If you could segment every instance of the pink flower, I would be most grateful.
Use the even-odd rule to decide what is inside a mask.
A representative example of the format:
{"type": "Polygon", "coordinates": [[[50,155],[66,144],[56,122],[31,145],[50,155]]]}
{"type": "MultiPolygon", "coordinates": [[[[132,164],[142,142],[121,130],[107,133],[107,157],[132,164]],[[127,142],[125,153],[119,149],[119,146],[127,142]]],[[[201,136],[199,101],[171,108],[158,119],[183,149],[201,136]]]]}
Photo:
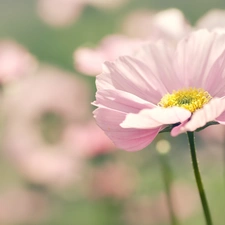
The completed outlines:
{"type": "Polygon", "coordinates": [[[94,112],[97,123],[113,141],[117,147],[131,151],[139,150],[151,143],[158,133],[166,128],[170,128],[172,136],[176,136],[181,133],[188,131],[193,131],[204,126],[213,121],[223,124],[225,124],[225,75],[224,71],[225,67],[225,34],[200,30],[183,39],[175,46],[170,46],[164,42],[153,43],[145,46],[135,56],[124,56],[113,62],[107,62],[104,64],[103,71],[97,78],[96,83],[97,89],[95,105],[98,107],[94,112]]]}
{"type": "Polygon", "coordinates": [[[2,191],[0,195],[0,224],[35,224],[40,223],[46,220],[50,213],[49,205],[50,206],[48,199],[44,195],[40,193],[19,188],[16,188],[5,191],[2,191]]]}
{"type": "Polygon", "coordinates": [[[151,39],[152,40],[164,39],[168,39],[172,41],[177,41],[184,37],[187,33],[191,31],[191,27],[183,14],[180,10],[173,8],[156,12],[148,10],[137,10],[129,14],[124,20],[122,29],[129,35],[131,36],[151,39]]]}
{"type": "Polygon", "coordinates": [[[89,5],[103,10],[110,9],[114,9],[119,7],[125,4],[128,0],[106,0],[108,1],[102,0],[38,0],[37,3],[37,11],[39,16],[43,21],[52,26],[57,27],[62,27],[71,25],[74,22],[79,19],[80,15],[82,14],[85,7],[85,6],[89,5]]]}
{"type": "Polygon", "coordinates": [[[97,47],[93,48],[87,47],[80,47],[75,50],[74,55],[74,63],[76,70],[88,75],[95,76],[101,72],[102,68],[102,64],[106,61],[111,61],[122,55],[132,54],[138,48],[144,43],[154,40],[163,39],[169,40],[172,42],[176,42],[190,32],[191,27],[186,21],[184,16],[180,10],[176,9],[168,9],[157,13],[153,13],[150,11],[140,11],[136,12],[128,17],[125,22],[124,29],[127,34],[132,36],[136,36],[136,38],[118,34],[109,35],[103,38],[97,47]]]}
{"type": "Polygon", "coordinates": [[[69,146],[73,146],[72,148],[75,154],[83,158],[89,157],[93,157],[101,154],[105,154],[111,152],[115,150],[115,147],[111,140],[107,137],[101,129],[92,121],[87,123],[78,125],[73,125],[67,129],[66,130],[64,136],[65,141],[68,141],[69,146]]]}
{"type": "Polygon", "coordinates": [[[129,1],[127,0],[106,0],[108,1],[104,0],[86,0],[87,2],[88,3],[93,6],[97,8],[104,9],[102,10],[107,9],[113,9],[118,8],[122,6],[129,1]]]}
{"type": "Polygon", "coordinates": [[[18,44],[15,42],[8,40],[4,40],[0,42],[0,82],[3,83],[7,83],[13,81],[30,74],[33,73],[37,66],[37,62],[33,56],[22,46],[18,44]]]}
{"type": "Polygon", "coordinates": [[[80,175],[84,164],[81,158],[72,154],[72,150],[73,146],[63,139],[63,133],[73,124],[78,124],[86,119],[89,114],[90,101],[88,95],[88,89],[84,82],[75,77],[76,75],[51,66],[45,66],[38,69],[37,74],[34,74],[8,87],[4,93],[3,104],[3,113],[5,122],[4,133],[3,150],[8,159],[13,163],[17,170],[33,183],[44,185],[54,189],[58,189],[67,187],[80,179],[80,175]]]}
{"type": "MultiPolygon", "coordinates": [[[[200,137],[205,141],[207,145],[212,144],[214,145],[214,148],[212,149],[215,149],[215,143],[218,143],[223,144],[225,139],[225,127],[222,125],[219,125],[215,126],[210,126],[210,127],[206,129],[201,132],[199,132],[200,137]]],[[[223,150],[224,152],[224,149],[223,150]]]]}
{"type": "Polygon", "coordinates": [[[111,197],[117,199],[125,199],[129,198],[134,191],[135,189],[137,176],[136,175],[136,171],[133,171],[133,167],[132,169],[126,165],[125,164],[115,163],[107,163],[94,170],[91,176],[91,182],[89,186],[90,190],[90,195],[94,198],[98,198],[111,197]]]}
{"type": "Polygon", "coordinates": [[[41,19],[48,24],[55,27],[61,27],[71,25],[74,21],[78,19],[83,10],[83,8],[86,3],[85,1],[81,0],[39,0],[38,3],[37,7],[38,13],[41,19]]]}
{"type": "Polygon", "coordinates": [[[76,69],[81,72],[90,75],[94,75],[94,76],[100,73],[102,67],[102,63],[109,60],[109,61],[114,60],[121,55],[129,54],[131,53],[140,46],[143,41],[137,39],[133,39],[122,35],[109,35],[111,36],[106,36],[100,43],[98,47],[94,48],[81,47],[77,49],[74,53],[74,57],[75,65],[76,69]]]}
{"type": "Polygon", "coordinates": [[[212,30],[216,28],[225,28],[225,10],[217,9],[212,9],[205,14],[197,21],[196,26],[198,28],[207,28],[208,30],[212,30]]]}

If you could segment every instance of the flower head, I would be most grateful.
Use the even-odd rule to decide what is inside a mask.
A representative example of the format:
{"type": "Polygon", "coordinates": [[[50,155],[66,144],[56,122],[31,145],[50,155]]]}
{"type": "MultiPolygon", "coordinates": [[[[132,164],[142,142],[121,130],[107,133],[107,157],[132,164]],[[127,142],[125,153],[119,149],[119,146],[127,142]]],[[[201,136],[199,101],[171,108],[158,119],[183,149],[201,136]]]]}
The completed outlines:
{"type": "Polygon", "coordinates": [[[40,185],[46,186],[49,188],[58,189],[67,187],[79,180],[83,165],[83,161],[80,156],[74,154],[74,147],[72,140],[64,140],[64,134],[70,126],[77,124],[86,119],[89,110],[87,86],[73,74],[52,66],[45,65],[39,68],[36,73],[19,81],[9,88],[4,92],[3,111],[6,119],[3,146],[3,150],[8,158],[15,166],[18,172],[31,182],[40,185]],[[29,101],[27,101],[27,96],[29,96],[29,101]],[[79,102],[79,108],[76,107],[79,102]]]}
{"type": "Polygon", "coordinates": [[[191,34],[182,40],[175,46],[162,42],[152,43],[145,45],[133,56],[122,56],[114,62],[106,62],[103,66],[103,72],[97,78],[96,83],[97,89],[95,105],[98,107],[94,112],[97,123],[114,142],[117,147],[131,151],[139,150],[145,147],[152,142],[159,132],[169,127],[171,131],[171,136],[176,136],[181,133],[189,131],[194,131],[205,126],[211,122],[225,124],[225,35],[220,32],[209,32],[205,30],[200,30],[191,34]]]}

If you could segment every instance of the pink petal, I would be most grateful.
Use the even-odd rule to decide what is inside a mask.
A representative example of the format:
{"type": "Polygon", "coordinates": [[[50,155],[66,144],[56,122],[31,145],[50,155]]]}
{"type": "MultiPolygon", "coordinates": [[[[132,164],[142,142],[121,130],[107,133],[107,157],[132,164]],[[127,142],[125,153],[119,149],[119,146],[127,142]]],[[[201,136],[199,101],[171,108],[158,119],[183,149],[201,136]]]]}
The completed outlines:
{"type": "Polygon", "coordinates": [[[108,89],[116,89],[113,84],[111,77],[110,70],[106,64],[102,64],[102,73],[95,78],[97,78],[96,81],[96,86],[98,91],[108,89]]]}
{"type": "Polygon", "coordinates": [[[134,129],[130,128],[126,129],[122,128],[119,124],[125,119],[126,115],[125,113],[120,112],[113,110],[105,108],[99,108],[94,111],[94,113],[95,117],[98,125],[99,125],[101,129],[103,129],[107,136],[114,142],[117,147],[128,151],[135,151],[140,150],[144,148],[151,143],[158,133],[160,131],[161,127],[160,127],[153,129],[134,129]]]}
{"type": "Polygon", "coordinates": [[[173,124],[185,121],[186,120],[191,117],[191,112],[183,108],[177,107],[165,108],[159,107],[155,107],[157,108],[149,109],[145,109],[141,110],[138,114],[130,113],[128,114],[125,119],[120,125],[124,128],[129,128],[144,129],[155,128],[160,126],[169,124],[173,124]]]}
{"type": "Polygon", "coordinates": [[[184,82],[185,87],[190,87],[203,88],[208,91],[212,90],[207,82],[215,78],[215,74],[209,72],[218,58],[223,52],[225,48],[225,35],[217,34],[219,33],[213,32],[209,33],[209,32],[205,30],[201,30],[191,34],[188,38],[184,39],[178,43],[177,48],[174,64],[177,72],[177,78],[184,82]],[[213,76],[213,78],[210,77],[213,76]]]}
{"type": "Polygon", "coordinates": [[[101,65],[105,60],[105,58],[103,54],[97,49],[93,49],[82,47],[79,48],[75,50],[73,58],[74,58],[75,69],[83,73],[88,75],[95,76],[100,73],[102,68],[101,65]]]}
{"type": "Polygon", "coordinates": [[[184,130],[182,130],[185,125],[188,121],[187,119],[186,121],[185,121],[179,125],[174,127],[171,131],[171,136],[175,137],[176,136],[184,132],[182,131],[184,130]]]}
{"type": "Polygon", "coordinates": [[[108,137],[114,142],[117,147],[127,150],[131,151],[140,150],[147,146],[155,137],[158,133],[160,131],[161,127],[154,129],[147,129],[143,130],[139,129],[126,129],[122,128],[119,124],[123,121],[128,113],[132,112],[137,113],[144,108],[152,108],[156,106],[136,96],[126,92],[117,90],[102,90],[97,92],[96,97],[96,101],[93,103],[99,107],[99,108],[94,111],[94,113],[97,123],[105,132],[108,137]]]}
{"type": "Polygon", "coordinates": [[[181,133],[188,131],[194,131],[199,128],[204,126],[208,122],[212,121],[223,120],[224,118],[223,114],[221,114],[225,111],[225,98],[220,98],[222,99],[217,98],[213,98],[208,104],[204,105],[204,107],[203,108],[196,111],[191,118],[191,120],[187,122],[182,124],[178,127],[173,129],[172,133],[170,134],[173,136],[175,136],[181,133]]]}
{"type": "Polygon", "coordinates": [[[216,121],[221,124],[225,125],[225,111],[218,117],[217,117],[216,121]]]}
{"type": "Polygon", "coordinates": [[[96,100],[93,104],[99,107],[102,107],[111,109],[127,113],[136,113],[145,108],[149,108],[148,109],[156,107],[155,105],[148,102],[132,94],[123,91],[115,90],[101,90],[103,91],[98,91],[96,95],[96,100]]]}
{"type": "MultiPolygon", "coordinates": [[[[221,124],[225,125],[225,110],[214,120],[221,124]]],[[[223,98],[222,99],[223,103],[220,104],[224,104],[225,98],[225,97],[223,98]]]]}
{"type": "Polygon", "coordinates": [[[157,77],[165,88],[164,90],[161,90],[161,94],[162,92],[164,96],[166,93],[170,93],[174,90],[177,90],[183,87],[183,81],[178,79],[176,73],[174,66],[173,67],[174,62],[173,62],[175,55],[174,49],[166,42],[157,42],[157,43],[145,45],[142,48],[138,53],[137,51],[136,57],[141,61],[145,63],[150,69],[152,74],[157,77]]]}
{"type": "Polygon", "coordinates": [[[139,97],[155,104],[157,104],[165,93],[167,93],[167,91],[162,83],[158,77],[153,74],[147,65],[135,58],[127,56],[123,56],[118,59],[115,63],[111,62],[105,62],[103,73],[97,77],[97,81],[96,83],[98,90],[103,89],[113,88],[127,92],[131,93],[139,97]]]}
{"type": "Polygon", "coordinates": [[[174,42],[179,40],[191,30],[191,26],[188,24],[186,19],[183,13],[179,10],[174,8],[170,8],[170,9],[163,10],[156,13],[153,19],[152,24],[153,27],[150,28],[150,30],[153,30],[152,35],[156,36],[161,39],[166,39],[170,40],[174,42]]]}
{"type": "Polygon", "coordinates": [[[223,97],[225,94],[225,84],[223,81],[225,77],[225,51],[223,51],[223,52],[218,58],[213,65],[211,69],[207,78],[206,77],[205,90],[206,90],[214,97],[223,97]],[[216,80],[215,78],[216,75],[216,80]]]}

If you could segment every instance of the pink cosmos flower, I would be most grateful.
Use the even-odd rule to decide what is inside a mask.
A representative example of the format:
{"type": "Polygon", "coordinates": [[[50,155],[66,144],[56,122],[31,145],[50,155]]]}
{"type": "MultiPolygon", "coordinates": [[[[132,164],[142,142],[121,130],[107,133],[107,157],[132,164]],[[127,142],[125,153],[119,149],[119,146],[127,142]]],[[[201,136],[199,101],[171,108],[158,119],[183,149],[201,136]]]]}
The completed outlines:
{"type": "Polygon", "coordinates": [[[129,1],[127,0],[106,0],[108,1],[104,0],[86,0],[89,4],[97,8],[104,9],[102,10],[109,9],[113,9],[118,8],[122,6],[129,1]]]}
{"type": "Polygon", "coordinates": [[[83,10],[83,8],[86,3],[84,0],[39,0],[38,3],[37,7],[38,13],[41,19],[48,24],[55,27],[62,27],[70,25],[76,20],[78,19],[83,10]]]}
{"type": "Polygon", "coordinates": [[[44,195],[40,193],[19,188],[16,188],[5,191],[2,191],[0,195],[0,224],[35,224],[40,223],[46,220],[50,213],[49,205],[50,206],[48,199],[44,195]]]}
{"type": "Polygon", "coordinates": [[[105,154],[111,152],[115,150],[115,146],[112,142],[98,126],[93,121],[89,121],[88,123],[77,125],[78,124],[72,125],[67,129],[65,130],[64,137],[66,143],[67,141],[70,146],[71,149],[71,145],[74,153],[74,154],[79,156],[82,158],[87,158],[96,156],[101,154],[105,154]]]}
{"type": "Polygon", "coordinates": [[[144,42],[142,40],[127,37],[122,35],[118,35],[114,34],[116,35],[110,35],[103,38],[99,45],[95,48],[79,47],[74,53],[74,60],[76,69],[81,72],[88,75],[93,75],[95,76],[101,72],[102,64],[104,62],[110,60],[108,61],[114,60],[121,55],[130,54],[144,42]]]}
{"type": "Polygon", "coordinates": [[[80,47],[75,50],[74,55],[74,63],[76,70],[88,75],[95,76],[101,72],[102,68],[102,64],[106,61],[111,61],[122,55],[131,54],[144,43],[150,40],[154,41],[160,39],[166,39],[172,42],[176,42],[190,32],[191,27],[186,21],[184,16],[180,10],[176,9],[170,9],[154,13],[150,11],[140,11],[136,12],[128,17],[125,21],[124,29],[128,36],[118,34],[109,35],[103,38],[97,47],[93,48],[87,47],[80,47]],[[136,38],[130,37],[129,36],[136,36],[136,38]]]}
{"type": "Polygon", "coordinates": [[[116,199],[125,199],[129,198],[134,191],[136,186],[136,171],[124,164],[118,163],[107,163],[93,171],[92,175],[91,176],[91,182],[89,186],[90,191],[90,195],[94,198],[97,198],[112,197],[116,199]]]}
{"type": "Polygon", "coordinates": [[[34,72],[37,66],[37,62],[35,58],[22,46],[13,41],[9,40],[2,40],[0,43],[0,82],[2,83],[6,83],[11,82],[25,76],[29,75],[34,72]]]}
{"type": "Polygon", "coordinates": [[[130,36],[154,40],[163,39],[168,39],[172,41],[177,41],[184,37],[188,33],[192,30],[191,26],[186,19],[183,13],[179,10],[175,8],[172,8],[156,12],[148,10],[137,10],[130,13],[125,19],[122,25],[123,31],[130,36]]]}
{"type": "Polygon", "coordinates": [[[210,126],[210,127],[206,129],[201,132],[199,132],[199,134],[204,141],[205,142],[207,142],[207,145],[210,143],[214,145],[214,149],[215,147],[215,143],[218,143],[223,144],[225,140],[225,127],[222,125],[218,125],[216,126],[210,126]]]}
{"type": "Polygon", "coordinates": [[[191,34],[179,42],[176,46],[163,42],[153,43],[143,46],[135,56],[125,56],[121,57],[114,62],[106,62],[103,67],[103,72],[97,77],[96,84],[97,87],[96,100],[93,104],[98,107],[94,112],[97,123],[113,141],[117,147],[131,151],[139,150],[151,143],[158,133],[166,128],[171,130],[171,135],[176,136],[181,133],[188,131],[193,131],[204,126],[213,121],[225,125],[225,34],[201,30],[191,34]]]}
{"type": "Polygon", "coordinates": [[[63,139],[63,134],[71,124],[78,124],[86,119],[89,114],[90,102],[88,95],[88,89],[84,82],[75,77],[76,75],[52,66],[43,66],[34,74],[8,87],[4,93],[2,114],[4,115],[4,133],[3,150],[6,156],[21,174],[34,183],[44,185],[54,189],[65,188],[79,180],[83,165],[83,160],[73,154],[72,139],[70,144],[63,139]]]}
{"type": "Polygon", "coordinates": [[[110,9],[114,9],[119,7],[125,4],[128,0],[74,0],[38,0],[37,3],[37,11],[40,18],[49,25],[56,27],[63,27],[71,25],[74,22],[79,19],[80,15],[82,14],[85,7],[85,6],[89,5],[103,10],[110,9]]]}
{"type": "Polygon", "coordinates": [[[154,13],[150,11],[142,10],[134,13],[127,18],[124,23],[124,29],[128,36],[119,34],[108,35],[102,39],[98,46],[94,48],[86,47],[80,47],[75,50],[74,55],[74,63],[76,70],[77,70],[85,74],[95,76],[101,72],[102,67],[102,63],[106,61],[111,61],[122,55],[131,54],[144,43],[150,40],[154,41],[162,38],[168,40],[172,42],[176,42],[190,32],[191,26],[187,23],[185,18],[181,11],[177,9],[170,9],[154,13]],[[136,36],[136,38],[130,37],[129,36],[136,36]]]}

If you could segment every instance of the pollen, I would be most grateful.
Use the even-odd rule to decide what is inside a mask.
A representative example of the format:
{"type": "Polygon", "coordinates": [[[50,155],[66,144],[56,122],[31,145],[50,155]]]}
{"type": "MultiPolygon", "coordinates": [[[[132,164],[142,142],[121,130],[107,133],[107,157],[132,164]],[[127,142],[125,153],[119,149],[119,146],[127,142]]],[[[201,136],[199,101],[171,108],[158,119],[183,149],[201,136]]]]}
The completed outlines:
{"type": "Polygon", "coordinates": [[[177,90],[172,92],[172,94],[169,94],[169,93],[162,97],[162,98],[158,104],[160,106],[166,108],[176,106],[184,108],[188,110],[193,113],[194,112],[199,109],[200,109],[212,99],[211,95],[206,91],[204,89],[198,88],[184,88],[186,89],[177,90]]]}

